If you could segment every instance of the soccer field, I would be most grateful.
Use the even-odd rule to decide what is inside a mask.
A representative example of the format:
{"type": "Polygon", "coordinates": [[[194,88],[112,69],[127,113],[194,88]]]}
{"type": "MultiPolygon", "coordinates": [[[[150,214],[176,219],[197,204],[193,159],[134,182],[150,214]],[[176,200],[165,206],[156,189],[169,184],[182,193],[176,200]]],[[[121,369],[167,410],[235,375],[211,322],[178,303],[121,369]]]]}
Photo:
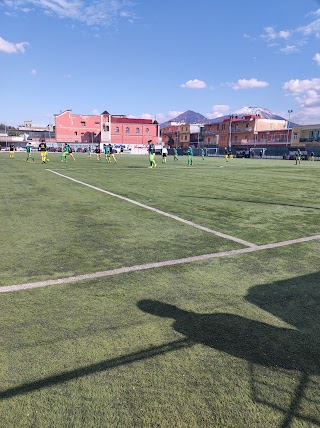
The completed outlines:
{"type": "Polygon", "coordinates": [[[188,168],[186,155],[176,162],[169,156],[165,165],[157,155],[157,169],[148,169],[148,156],[118,155],[116,164],[77,154],[75,162],[61,163],[59,153],[49,154],[49,163],[41,164],[39,153],[34,153],[35,162],[26,161],[25,153],[18,153],[11,160],[8,153],[0,153],[1,182],[0,339],[0,427],[48,427],[167,427],[320,427],[320,293],[319,270],[320,230],[320,162],[305,161],[296,166],[294,161],[250,159],[194,158],[194,165],[188,168]]]}

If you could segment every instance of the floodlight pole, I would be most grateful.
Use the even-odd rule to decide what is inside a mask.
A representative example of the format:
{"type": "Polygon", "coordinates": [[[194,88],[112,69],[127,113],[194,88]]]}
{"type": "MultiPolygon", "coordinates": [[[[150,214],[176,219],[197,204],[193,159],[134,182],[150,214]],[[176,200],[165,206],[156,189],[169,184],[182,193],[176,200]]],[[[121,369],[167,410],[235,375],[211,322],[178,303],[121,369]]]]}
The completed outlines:
{"type": "Polygon", "coordinates": [[[288,118],[287,133],[287,146],[289,143],[289,132],[290,120],[290,116],[293,111],[294,110],[289,109],[288,112],[288,118]]]}
{"type": "Polygon", "coordinates": [[[228,149],[231,150],[231,139],[232,127],[232,123],[233,115],[230,115],[229,130],[229,134],[228,149]]]}

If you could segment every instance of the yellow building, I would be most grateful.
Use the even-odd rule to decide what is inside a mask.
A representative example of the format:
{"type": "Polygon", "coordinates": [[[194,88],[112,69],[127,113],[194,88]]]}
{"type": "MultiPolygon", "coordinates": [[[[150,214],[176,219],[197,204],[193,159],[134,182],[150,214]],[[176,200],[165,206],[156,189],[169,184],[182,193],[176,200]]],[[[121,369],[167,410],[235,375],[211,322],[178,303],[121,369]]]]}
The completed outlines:
{"type": "Polygon", "coordinates": [[[313,125],[305,125],[297,126],[292,129],[292,146],[308,146],[306,145],[315,146],[320,145],[320,124],[317,124],[313,125]]]}

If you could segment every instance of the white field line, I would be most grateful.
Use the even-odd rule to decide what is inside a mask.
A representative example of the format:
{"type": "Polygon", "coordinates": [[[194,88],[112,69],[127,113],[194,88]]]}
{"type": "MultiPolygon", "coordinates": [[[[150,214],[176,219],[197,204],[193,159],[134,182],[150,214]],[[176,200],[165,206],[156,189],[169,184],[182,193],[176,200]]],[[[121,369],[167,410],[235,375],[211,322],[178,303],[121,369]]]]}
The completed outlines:
{"type": "Polygon", "coordinates": [[[163,267],[196,262],[210,259],[249,253],[257,251],[265,250],[282,247],[294,244],[306,242],[320,239],[320,234],[308,237],[300,238],[281,242],[262,245],[254,247],[227,251],[208,254],[158,262],[132,266],[86,274],[70,277],[62,278],[54,280],[48,280],[29,283],[0,287],[0,293],[5,293],[24,290],[47,287],[48,286],[75,283],[80,281],[89,280],[133,272],[163,267]]]}
{"type": "Polygon", "coordinates": [[[188,225],[201,230],[238,243],[248,247],[256,248],[256,245],[252,243],[246,241],[217,231],[200,225],[184,219],[149,206],[130,199],[106,190],[97,187],[75,179],[65,175],[52,170],[48,169],[48,171],[67,179],[82,185],[120,199],[157,213],[158,214],[168,217],[177,221],[188,225]]]}

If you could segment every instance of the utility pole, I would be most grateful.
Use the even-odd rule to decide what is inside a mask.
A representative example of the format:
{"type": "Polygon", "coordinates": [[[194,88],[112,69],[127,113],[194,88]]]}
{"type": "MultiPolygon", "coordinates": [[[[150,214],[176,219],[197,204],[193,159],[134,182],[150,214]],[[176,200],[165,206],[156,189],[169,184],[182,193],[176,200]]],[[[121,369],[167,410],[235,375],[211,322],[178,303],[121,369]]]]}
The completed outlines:
{"type": "Polygon", "coordinates": [[[288,119],[287,132],[287,146],[289,143],[289,134],[290,120],[290,116],[293,111],[294,110],[288,110],[288,115],[289,115],[288,119]]]}
{"type": "Polygon", "coordinates": [[[232,127],[232,123],[233,115],[230,115],[229,130],[229,136],[228,149],[231,150],[231,141],[232,127]]]}

